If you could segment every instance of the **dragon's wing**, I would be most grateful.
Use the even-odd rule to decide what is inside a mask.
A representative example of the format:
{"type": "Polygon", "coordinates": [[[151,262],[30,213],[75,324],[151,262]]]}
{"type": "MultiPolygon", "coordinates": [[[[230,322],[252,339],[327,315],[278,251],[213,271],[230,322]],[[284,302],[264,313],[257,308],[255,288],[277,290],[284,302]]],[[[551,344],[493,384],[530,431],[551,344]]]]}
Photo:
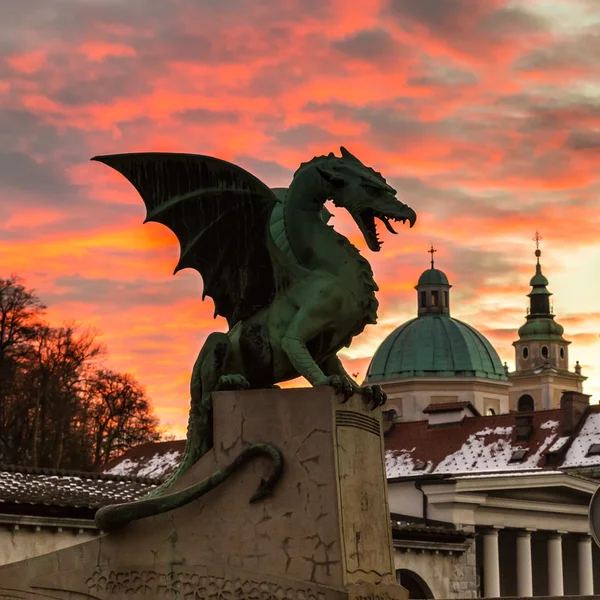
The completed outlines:
{"type": "Polygon", "coordinates": [[[172,153],[133,153],[93,157],[93,160],[104,163],[124,175],[137,189],[147,208],[147,221],[163,223],[176,234],[181,247],[181,257],[174,272],[190,267],[199,270],[204,283],[203,299],[207,294],[214,299],[215,313],[226,317],[230,327],[269,305],[287,278],[285,260],[275,247],[268,232],[270,214],[277,201],[273,192],[257,178],[236,165],[208,156],[172,153]]]}

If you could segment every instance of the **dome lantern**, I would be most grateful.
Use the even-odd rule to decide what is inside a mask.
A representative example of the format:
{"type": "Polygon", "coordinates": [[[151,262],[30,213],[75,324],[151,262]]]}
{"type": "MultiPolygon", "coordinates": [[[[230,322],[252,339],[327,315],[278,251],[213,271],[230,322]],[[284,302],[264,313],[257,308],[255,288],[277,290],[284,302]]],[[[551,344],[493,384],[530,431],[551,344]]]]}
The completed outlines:
{"type": "Polygon", "coordinates": [[[418,312],[419,316],[430,314],[445,315],[449,316],[450,312],[449,293],[451,286],[444,272],[435,268],[433,255],[437,250],[431,245],[429,252],[431,255],[431,268],[422,273],[415,288],[417,290],[418,312]]]}

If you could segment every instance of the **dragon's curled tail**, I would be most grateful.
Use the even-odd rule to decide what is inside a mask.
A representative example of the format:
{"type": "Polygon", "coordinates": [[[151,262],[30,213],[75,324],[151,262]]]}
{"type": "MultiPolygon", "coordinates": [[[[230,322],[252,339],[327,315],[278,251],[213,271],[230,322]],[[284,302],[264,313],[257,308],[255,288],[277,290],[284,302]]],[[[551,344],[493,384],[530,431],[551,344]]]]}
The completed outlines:
{"type": "Polygon", "coordinates": [[[261,443],[256,443],[246,448],[228,465],[207,478],[182,490],[161,496],[147,498],[132,502],[107,506],[98,510],[95,516],[96,525],[100,530],[107,531],[119,528],[135,520],[171,511],[199,498],[213,489],[230,477],[233,473],[250,460],[256,456],[265,455],[272,459],[272,467],[271,472],[267,479],[261,479],[260,484],[249,501],[252,503],[271,495],[283,472],[283,457],[281,451],[272,445],[261,443]]]}

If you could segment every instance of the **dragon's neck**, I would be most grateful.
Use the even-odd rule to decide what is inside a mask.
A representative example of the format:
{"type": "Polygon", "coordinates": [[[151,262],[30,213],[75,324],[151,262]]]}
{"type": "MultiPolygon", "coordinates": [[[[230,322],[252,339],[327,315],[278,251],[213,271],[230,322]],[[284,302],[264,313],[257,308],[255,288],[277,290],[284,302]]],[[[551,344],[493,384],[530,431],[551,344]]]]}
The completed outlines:
{"type": "Polygon", "coordinates": [[[306,169],[304,173],[299,173],[290,186],[283,208],[283,217],[286,236],[292,252],[299,263],[310,270],[324,270],[335,276],[355,298],[364,311],[364,320],[353,334],[357,334],[369,323],[375,323],[378,304],[374,294],[378,289],[369,263],[350,242],[322,220],[320,211],[328,198],[321,178],[316,169],[306,169]]]}

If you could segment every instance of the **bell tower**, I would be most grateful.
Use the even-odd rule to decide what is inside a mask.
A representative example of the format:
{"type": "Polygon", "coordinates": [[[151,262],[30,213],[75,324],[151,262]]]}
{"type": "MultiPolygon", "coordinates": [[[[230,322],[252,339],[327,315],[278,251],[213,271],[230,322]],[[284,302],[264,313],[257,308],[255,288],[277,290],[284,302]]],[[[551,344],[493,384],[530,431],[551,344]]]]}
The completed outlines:
{"type": "Polygon", "coordinates": [[[528,295],[529,301],[525,323],[518,331],[519,339],[512,343],[515,349],[515,371],[508,376],[513,385],[509,397],[511,410],[530,411],[530,410],[556,408],[560,407],[560,398],[563,391],[571,391],[582,392],[582,383],[587,378],[582,375],[578,364],[574,372],[570,372],[568,350],[570,342],[563,338],[564,329],[555,319],[550,301],[551,293],[548,289],[548,280],[543,274],[540,262],[541,252],[538,244],[542,239],[537,230],[534,239],[536,246],[536,271],[530,282],[532,289],[528,295]]]}

